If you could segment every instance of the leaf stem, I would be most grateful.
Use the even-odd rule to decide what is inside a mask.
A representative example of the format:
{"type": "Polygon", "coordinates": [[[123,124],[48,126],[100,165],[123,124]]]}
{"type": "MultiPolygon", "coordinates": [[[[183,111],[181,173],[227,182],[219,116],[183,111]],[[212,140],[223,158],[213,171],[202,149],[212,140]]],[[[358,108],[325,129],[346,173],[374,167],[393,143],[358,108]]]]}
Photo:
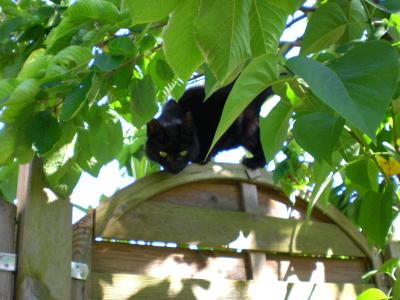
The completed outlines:
{"type": "Polygon", "coordinates": [[[393,145],[396,151],[399,152],[399,147],[397,143],[397,142],[399,135],[397,125],[396,117],[393,105],[393,103],[392,102],[391,109],[392,116],[393,128],[393,145]]]}
{"type": "Polygon", "coordinates": [[[362,136],[356,129],[351,129],[350,132],[351,135],[356,138],[359,142],[368,152],[371,156],[373,161],[376,165],[382,174],[386,182],[389,183],[391,182],[390,178],[384,171],[378,162],[376,157],[374,154],[374,153],[362,136]]]}
{"type": "Polygon", "coordinates": [[[364,0],[361,1],[361,2],[367,18],[367,22],[371,32],[370,31],[369,38],[371,39],[375,39],[375,35],[374,34],[375,30],[373,26],[373,23],[372,18],[367,6],[367,2],[364,0]]]}

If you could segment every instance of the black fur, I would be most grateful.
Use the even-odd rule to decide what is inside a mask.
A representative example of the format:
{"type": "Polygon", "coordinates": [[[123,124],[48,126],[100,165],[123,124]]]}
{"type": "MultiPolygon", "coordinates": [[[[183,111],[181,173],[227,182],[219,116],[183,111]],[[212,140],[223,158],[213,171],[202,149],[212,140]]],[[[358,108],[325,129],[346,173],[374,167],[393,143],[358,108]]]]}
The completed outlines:
{"type": "MultiPolygon", "coordinates": [[[[196,87],[188,89],[177,103],[173,100],[169,100],[164,106],[160,118],[151,120],[147,125],[147,141],[145,147],[147,156],[164,167],[165,170],[171,173],[177,173],[186,167],[189,162],[204,164],[208,161],[207,154],[210,147],[222,113],[224,105],[233,85],[233,83],[215,92],[204,102],[205,93],[203,87],[196,87]],[[159,152],[166,152],[168,156],[162,157],[159,152]],[[182,151],[187,151],[187,155],[181,155],[182,151]]],[[[247,167],[254,169],[266,165],[259,136],[259,112],[264,100],[273,93],[269,87],[258,95],[239,117],[235,121],[217,143],[209,155],[212,157],[221,151],[243,146],[253,154],[253,158],[246,158],[242,161],[247,167]]]]}

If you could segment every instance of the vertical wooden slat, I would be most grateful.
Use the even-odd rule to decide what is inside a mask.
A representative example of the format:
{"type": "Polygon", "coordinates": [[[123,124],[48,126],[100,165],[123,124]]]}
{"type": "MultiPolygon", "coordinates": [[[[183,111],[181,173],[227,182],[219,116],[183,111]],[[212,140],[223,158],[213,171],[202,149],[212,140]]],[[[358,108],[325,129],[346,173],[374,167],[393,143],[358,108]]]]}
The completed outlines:
{"type": "MultiPolygon", "coordinates": [[[[249,259],[249,266],[251,274],[250,273],[252,279],[257,282],[268,280],[267,265],[266,257],[265,253],[256,252],[248,251],[249,259]]],[[[258,209],[258,193],[256,185],[252,184],[245,183],[241,183],[241,189],[242,199],[243,211],[253,214],[259,214],[260,212],[258,209]]]]}
{"type": "Polygon", "coordinates": [[[89,299],[90,293],[90,276],[92,271],[91,264],[91,255],[93,239],[93,224],[94,212],[92,209],[84,218],[74,225],[73,232],[72,251],[72,255],[73,261],[77,262],[81,262],[87,264],[89,268],[89,277],[85,280],[72,279],[72,300],[80,300],[89,299]]]}
{"type": "Polygon", "coordinates": [[[19,174],[17,194],[18,248],[16,299],[20,300],[31,299],[50,299],[71,300],[71,252],[72,234],[71,226],[72,208],[68,200],[62,199],[51,199],[50,193],[46,192],[44,179],[43,166],[40,159],[36,158],[29,164],[21,165],[19,174]]]}
{"type": "MultiPolygon", "coordinates": [[[[0,199],[0,253],[15,253],[15,218],[16,210],[15,206],[0,199]]],[[[9,300],[13,299],[14,273],[6,271],[0,271],[0,300],[9,300]]]]}

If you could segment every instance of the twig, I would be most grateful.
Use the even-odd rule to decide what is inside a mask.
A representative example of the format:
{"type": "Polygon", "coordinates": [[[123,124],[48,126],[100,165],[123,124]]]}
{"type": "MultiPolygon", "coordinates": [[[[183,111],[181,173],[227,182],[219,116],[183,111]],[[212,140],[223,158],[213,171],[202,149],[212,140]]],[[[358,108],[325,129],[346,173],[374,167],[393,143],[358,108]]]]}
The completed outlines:
{"type": "Polygon", "coordinates": [[[286,24],[285,28],[289,28],[290,27],[299,21],[307,17],[307,14],[304,14],[300,16],[292,19],[289,23],[286,24]]]}
{"type": "Polygon", "coordinates": [[[303,12],[305,14],[311,13],[315,11],[316,10],[315,7],[311,7],[303,6],[298,9],[303,12]]]}
{"type": "Polygon", "coordinates": [[[368,9],[367,4],[365,0],[362,0],[362,5],[366,15],[368,21],[367,22],[371,32],[370,31],[369,37],[374,37],[374,34],[375,30],[373,25],[373,21],[370,13],[368,9]]]}

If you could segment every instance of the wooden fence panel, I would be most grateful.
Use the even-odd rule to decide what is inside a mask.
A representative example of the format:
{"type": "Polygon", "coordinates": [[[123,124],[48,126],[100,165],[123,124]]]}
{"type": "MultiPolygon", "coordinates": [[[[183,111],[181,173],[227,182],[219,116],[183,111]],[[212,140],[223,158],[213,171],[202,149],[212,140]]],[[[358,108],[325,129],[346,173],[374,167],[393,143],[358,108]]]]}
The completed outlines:
{"type": "Polygon", "coordinates": [[[206,278],[223,279],[247,280],[244,253],[227,252],[217,251],[196,251],[188,249],[160,247],[140,246],[127,244],[103,242],[99,243],[96,242],[93,246],[93,272],[104,273],[120,273],[155,276],[161,277],[177,275],[187,278],[208,279],[206,278]]]}
{"type": "MultiPolygon", "coordinates": [[[[0,253],[15,253],[15,220],[16,208],[15,206],[0,199],[0,253]]],[[[6,271],[0,271],[0,299],[5,300],[9,300],[13,299],[14,287],[14,273],[6,271]]]]}
{"type": "Polygon", "coordinates": [[[230,299],[245,300],[249,299],[288,300],[354,300],[358,294],[373,285],[359,284],[331,284],[327,283],[317,284],[302,282],[297,283],[279,282],[268,282],[260,284],[252,281],[220,280],[186,279],[170,277],[162,278],[138,275],[103,273],[94,273],[91,278],[93,289],[91,299],[95,300],[156,299],[208,300],[213,299],[230,299]]]}
{"type": "Polygon", "coordinates": [[[175,242],[179,244],[193,244],[222,249],[227,247],[270,252],[347,256],[364,257],[365,255],[342,230],[334,224],[315,222],[308,222],[253,215],[239,212],[206,209],[176,205],[163,203],[145,202],[107,224],[103,231],[95,231],[96,236],[134,240],[175,242]]]}

